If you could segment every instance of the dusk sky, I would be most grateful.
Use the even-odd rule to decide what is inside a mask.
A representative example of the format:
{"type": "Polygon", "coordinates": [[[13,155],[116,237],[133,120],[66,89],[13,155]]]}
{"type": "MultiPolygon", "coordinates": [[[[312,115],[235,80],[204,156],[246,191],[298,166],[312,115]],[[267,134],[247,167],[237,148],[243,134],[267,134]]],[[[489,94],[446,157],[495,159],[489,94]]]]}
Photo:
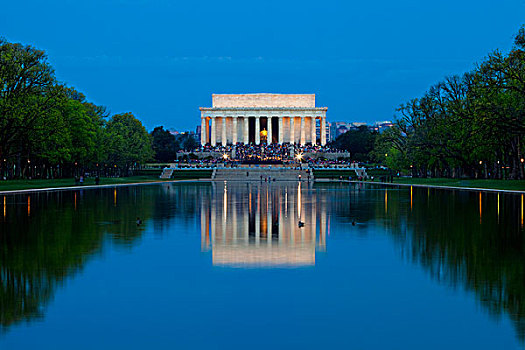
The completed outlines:
{"type": "Polygon", "coordinates": [[[447,75],[460,74],[470,70],[494,49],[509,51],[514,36],[525,21],[525,0],[475,1],[294,1],[157,1],[153,0],[89,1],[48,1],[3,1],[0,32],[8,41],[33,45],[46,51],[58,79],[84,93],[90,101],[108,107],[112,114],[131,111],[144,123],[148,130],[159,125],[179,130],[193,130],[200,121],[199,106],[211,106],[211,93],[316,93],[318,106],[328,106],[327,120],[332,121],[362,121],[391,120],[399,104],[416,97],[447,75]]]}

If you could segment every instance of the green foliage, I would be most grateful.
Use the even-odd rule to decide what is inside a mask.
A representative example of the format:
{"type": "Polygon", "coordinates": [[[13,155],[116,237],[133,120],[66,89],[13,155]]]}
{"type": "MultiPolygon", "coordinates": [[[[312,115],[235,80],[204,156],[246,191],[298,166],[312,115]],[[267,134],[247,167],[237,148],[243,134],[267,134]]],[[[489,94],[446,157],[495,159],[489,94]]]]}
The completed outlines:
{"type": "Polygon", "coordinates": [[[515,46],[507,56],[497,51],[491,54],[473,71],[460,76],[452,76],[433,86],[420,98],[412,100],[400,106],[398,110],[400,116],[391,130],[377,138],[374,151],[372,153],[374,159],[383,163],[396,170],[410,170],[414,176],[451,177],[524,178],[523,152],[525,125],[525,31],[522,27],[515,39],[515,46]]]}
{"type": "Polygon", "coordinates": [[[199,145],[193,136],[189,134],[185,133],[177,136],[177,140],[181,146],[182,149],[186,151],[192,151],[199,147],[199,145]]]}
{"type": "Polygon", "coordinates": [[[173,162],[176,158],[176,153],[180,148],[179,144],[176,140],[175,136],[168,131],[169,130],[164,130],[163,126],[154,128],[154,129],[151,133],[153,150],[154,152],[154,157],[157,162],[173,162]]]}
{"type": "Polygon", "coordinates": [[[356,130],[350,130],[343,134],[338,137],[334,142],[334,146],[340,149],[350,152],[352,159],[359,161],[370,161],[369,153],[373,150],[376,136],[379,135],[375,132],[371,132],[367,126],[361,126],[356,130]]]}
{"type": "Polygon", "coordinates": [[[110,151],[108,155],[108,163],[117,165],[126,175],[130,167],[139,163],[143,163],[149,160],[153,157],[152,142],[151,137],[147,132],[145,128],[139,120],[134,117],[132,113],[116,114],[108,121],[106,128],[110,151]]]}
{"type": "Polygon", "coordinates": [[[53,70],[47,61],[45,53],[30,46],[10,43],[0,38],[0,176],[8,178],[53,178],[65,176],[77,176],[91,169],[101,170],[103,163],[119,164],[124,174],[128,173],[129,166],[150,159],[152,155],[150,139],[141,123],[129,114],[114,116],[111,123],[106,124],[107,114],[104,107],[94,105],[86,100],[83,94],[56,81],[53,70]]]}

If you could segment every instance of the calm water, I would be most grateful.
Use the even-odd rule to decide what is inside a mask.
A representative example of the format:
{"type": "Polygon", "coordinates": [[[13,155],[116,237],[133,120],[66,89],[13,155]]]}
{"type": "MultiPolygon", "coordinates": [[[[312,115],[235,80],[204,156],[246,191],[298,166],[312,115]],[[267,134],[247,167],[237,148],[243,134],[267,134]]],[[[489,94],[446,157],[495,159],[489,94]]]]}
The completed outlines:
{"type": "Polygon", "coordinates": [[[318,185],[218,184],[155,185],[0,197],[4,210],[0,222],[0,349],[86,349],[203,348],[254,349],[283,348],[428,349],[456,348],[511,349],[525,347],[525,254],[523,196],[423,189],[367,187],[346,184],[318,185]],[[143,220],[142,226],[136,224],[137,216],[143,220]]]}

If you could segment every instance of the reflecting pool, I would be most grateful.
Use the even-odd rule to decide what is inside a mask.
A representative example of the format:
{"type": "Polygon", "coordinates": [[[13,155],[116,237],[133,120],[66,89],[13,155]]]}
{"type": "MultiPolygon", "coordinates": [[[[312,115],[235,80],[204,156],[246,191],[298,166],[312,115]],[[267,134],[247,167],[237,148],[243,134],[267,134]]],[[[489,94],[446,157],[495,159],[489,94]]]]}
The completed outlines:
{"type": "Polygon", "coordinates": [[[523,195],[414,188],[387,188],[371,185],[288,183],[228,183],[182,183],[0,196],[4,214],[0,218],[0,349],[93,349],[278,348],[435,349],[450,348],[523,349],[525,342],[525,255],[523,195]]]}

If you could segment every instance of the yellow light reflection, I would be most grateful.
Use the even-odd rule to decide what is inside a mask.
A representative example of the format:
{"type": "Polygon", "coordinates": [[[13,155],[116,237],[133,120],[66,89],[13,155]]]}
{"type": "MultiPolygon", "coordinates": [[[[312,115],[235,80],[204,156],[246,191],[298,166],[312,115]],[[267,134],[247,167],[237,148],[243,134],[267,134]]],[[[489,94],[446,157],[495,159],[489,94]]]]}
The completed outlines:
{"type": "Polygon", "coordinates": [[[30,196],[28,196],[27,203],[28,204],[27,211],[28,216],[30,216],[30,206],[31,208],[30,200],[30,196]]]}
{"type": "Polygon", "coordinates": [[[500,195],[498,192],[497,197],[497,210],[498,222],[499,224],[500,208],[500,195]]]}
{"type": "Polygon", "coordinates": [[[412,211],[413,205],[413,186],[411,186],[410,189],[410,207],[412,211]]]}
{"type": "Polygon", "coordinates": [[[4,195],[3,200],[3,215],[5,219],[6,216],[6,198],[4,195]]]}
{"type": "Polygon", "coordinates": [[[524,196],[522,193],[521,198],[521,226],[523,229],[524,221],[524,196]]]}
{"type": "Polygon", "coordinates": [[[480,224],[482,220],[482,194],[480,190],[479,195],[479,208],[480,224]]]}
{"type": "Polygon", "coordinates": [[[385,213],[387,213],[388,209],[388,190],[385,190],[385,213]]]}
{"type": "Polygon", "coordinates": [[[298,185],[298,218],[301,219],[301,182],[299,182],[298,185]]]}
{"type": "Polygon", "coordinates": [[[287,189],[285,192],[285,217],[289,216],[287,215],[288,211],[288,200],[287,189]]]}
{"type": "Polygon", "coordinates": [[[114,192],[114,205],[116,208],[117,204],[117,191],[115,187],[114,192]]]}
{"type": "Polygon", "coordinates": [[[74,192],[74,208],[76,212],[77,209],[77,194],[78,193],[74,192]]]}
{"type": "Polygon", "coordinates": [[[227,190],[226,183],[224,187],[223,198],[223,209],[224,215],[223,219],[225,223],[227,219],[227,190]]]}

